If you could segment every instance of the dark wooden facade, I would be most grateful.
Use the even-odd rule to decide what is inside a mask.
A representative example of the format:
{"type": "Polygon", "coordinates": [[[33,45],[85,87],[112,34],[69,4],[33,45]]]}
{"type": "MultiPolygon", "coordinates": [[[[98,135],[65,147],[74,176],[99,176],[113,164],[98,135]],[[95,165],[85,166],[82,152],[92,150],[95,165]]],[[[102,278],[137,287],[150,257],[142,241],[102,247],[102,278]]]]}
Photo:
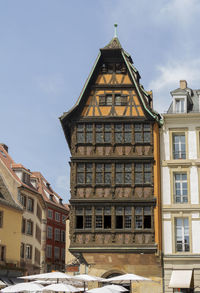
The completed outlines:
{"type": "Polygon", "coordinates": [[[159,254],[161,247],[159,166],[159,132],[160,116],[152,110],[152,98],[151,93],[145,91],[139,82],[140,76],[132,61],[131,57],[122,48],[118,39],[114,38],[105,48],[101,49],[90,75],[76,104],[73,109],[63,115],[60,119],[71,153],[71,187],[70,244],[70,251],[75,254],[94,253],[120,253],[159,254]]]}

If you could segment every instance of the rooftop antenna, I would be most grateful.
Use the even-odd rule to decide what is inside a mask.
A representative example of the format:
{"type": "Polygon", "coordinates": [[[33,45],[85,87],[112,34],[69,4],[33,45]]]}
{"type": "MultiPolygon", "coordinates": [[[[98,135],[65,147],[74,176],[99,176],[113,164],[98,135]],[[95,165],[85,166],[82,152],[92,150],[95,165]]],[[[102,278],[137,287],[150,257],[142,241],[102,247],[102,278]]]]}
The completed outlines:
{"type": "Polygon", "coordinates": [[[118,24],[114,24],[114,29],[115,27],[114,32],[114,38],[117,38],[117,28],[118,24]]]}

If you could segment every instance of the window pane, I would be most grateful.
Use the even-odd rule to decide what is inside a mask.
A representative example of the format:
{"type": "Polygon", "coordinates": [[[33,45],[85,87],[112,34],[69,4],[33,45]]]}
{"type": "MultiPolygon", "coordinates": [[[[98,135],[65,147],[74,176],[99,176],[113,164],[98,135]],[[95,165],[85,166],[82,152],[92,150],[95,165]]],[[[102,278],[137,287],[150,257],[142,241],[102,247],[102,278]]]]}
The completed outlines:
{"type": "Polygon", "coordinates": [[[142,184],[143,182],[143,180],[142,173],[135,173],[135,183],[138,184],[142,184]]]}
{"type": "Polygon", "coordinates": [[[81,183],[79,184],[84,183],[84,174],[82,173],[78,173],[77,176],[77,183],[81,183]]]}
{"type": "Polygon", "coordinates": [[[102,143],[103,141],[103,134],[101,133],[96,133],[96,143],[102,143]]]}
{"type": "Polygon", "coordinates": [[[124,142],[127,143],[131,143],[132,137],[131,133],[125,133],[124,136],[124,142]]]}
{"type": "Polygon", "coordinates": [[[125,173],[125,183],[131,183],[132,179],[131,181],[131,173],[125,173]]]}
{"type": "Polygon", "coordinates": [[[135,216],[135,229],[142,229],[142,216],[135,216]]]}
{"type": "Polygon", "coordinates": [[[123,183],[123,174],[121,173],[117,173],[116,176],[116,183],[121,184],[119,183],[123,183]]]}
{"type": "Polygon", "coordinates": [[[86,183],[92,183],[92,173],[87,173],[86,176],[86,183]]]}
{"type": "Polygon", "coordinates": [[[102,228],[102,216],[96,216],[96,226],[95,224],[96,228],[102,228]]]}
{"type": "Polygon", "coordinates": [[[122,172],[123,170],[123,164],[116,164],[116,171],[118,172],[122,172]]]}
{"type": "Polygon", "coordinates": [[[123,138],[122,133],[115,133],[115,142],[118,143],[122,143],[123,138]]]}
{"type": "Polygon", "coordinates": [[[88,143],[92,143],[92,133],[86,133],[86,142],[88,143]]]}
{"type": "Polygon", "coordinates": [[[111,133],[105,133],[105,141],[106,143],[110,143],[111,141],[111,133]]]}
{"type": "Polygon", "coordinates": [[[125,218],[125,228],[131,228],[132,218],[130,215],[126,215],[125,218]]]}
{"type": "Polygon", "coordinates": [[[111,182],[111,173],[105,173],[105,182],[106,184],[110,184],[111,182]]]}
{"type": "Polygon", "coordinates": [[[103,178],[102,173],[97,173],[96,176],[96,183],[103,183],[103,178]]]}
{"type": "Polygon", "coordinates": [[[77,142],[80,143],[84,143],[84,134],[82,133],[77,133],[77,142]]]}

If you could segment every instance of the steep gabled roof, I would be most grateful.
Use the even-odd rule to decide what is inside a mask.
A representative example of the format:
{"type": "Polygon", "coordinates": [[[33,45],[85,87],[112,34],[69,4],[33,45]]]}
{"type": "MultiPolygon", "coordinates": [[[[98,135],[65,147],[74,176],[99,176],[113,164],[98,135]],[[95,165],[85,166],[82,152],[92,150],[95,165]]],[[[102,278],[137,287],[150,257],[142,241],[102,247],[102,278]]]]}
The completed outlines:
{"type": "Polygon", "coordinates": [[[4,205],[9,207],[12,208],[16,209],[21,212],[23,212],[23,208],[14,200],[14,198],[7,187],[5,182],[4,181],[2,176],[0,175],[0,205],[4,205]]]}
{"type": "Polygon", "coordinates": [[[53,190],[48,182],[43,175],[39,172],[32,172],[33,176],[33,177],[38,179],[38,190],[42,195],[45,202],[51,204],[56,207],[58,207],[64,210],[69,211],[69,209],[67,205],[62,203],[62,198],[53,190]]]}
{"type": "Polygon", "coordinates": [[[113,54],[119,57],[120,56],[126,65],[131,78],[139,97],[146,112],[151,118],[155,120],[160,124],[162,124],[161,118],[159,114],[150,107],[148,102],[152,99],[150,94],[143,89],[139,83],[140,75],[137,69],[133,66],[133,62],[131,57],[122,47],[117,37],[114,37],[104,48],[100,49],[100,53],[99,53],[90,73],[83,88],[79,97],[76,103],[72,109],[67,112],[63,113],[63,115],[59,118],[61,122],[63,128],[64,130],[64,123],[69,120],[80,104],[87,90],[90,86],[94,77],[97,72],[101,59],[103,59],[105,55],[109,55],[113,54]]]}

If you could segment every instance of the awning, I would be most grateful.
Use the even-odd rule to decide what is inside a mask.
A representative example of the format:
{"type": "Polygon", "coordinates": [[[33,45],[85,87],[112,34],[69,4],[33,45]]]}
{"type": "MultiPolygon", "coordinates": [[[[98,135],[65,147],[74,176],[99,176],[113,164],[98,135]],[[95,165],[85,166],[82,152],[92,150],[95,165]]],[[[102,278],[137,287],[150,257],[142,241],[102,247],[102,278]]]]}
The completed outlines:
{"type": "Polygon", "coordinates": [[[192,270],[176,270],[172,271],[171,277],[169,285],[169,288],[190,288],[192,276],[192,270]]]}

